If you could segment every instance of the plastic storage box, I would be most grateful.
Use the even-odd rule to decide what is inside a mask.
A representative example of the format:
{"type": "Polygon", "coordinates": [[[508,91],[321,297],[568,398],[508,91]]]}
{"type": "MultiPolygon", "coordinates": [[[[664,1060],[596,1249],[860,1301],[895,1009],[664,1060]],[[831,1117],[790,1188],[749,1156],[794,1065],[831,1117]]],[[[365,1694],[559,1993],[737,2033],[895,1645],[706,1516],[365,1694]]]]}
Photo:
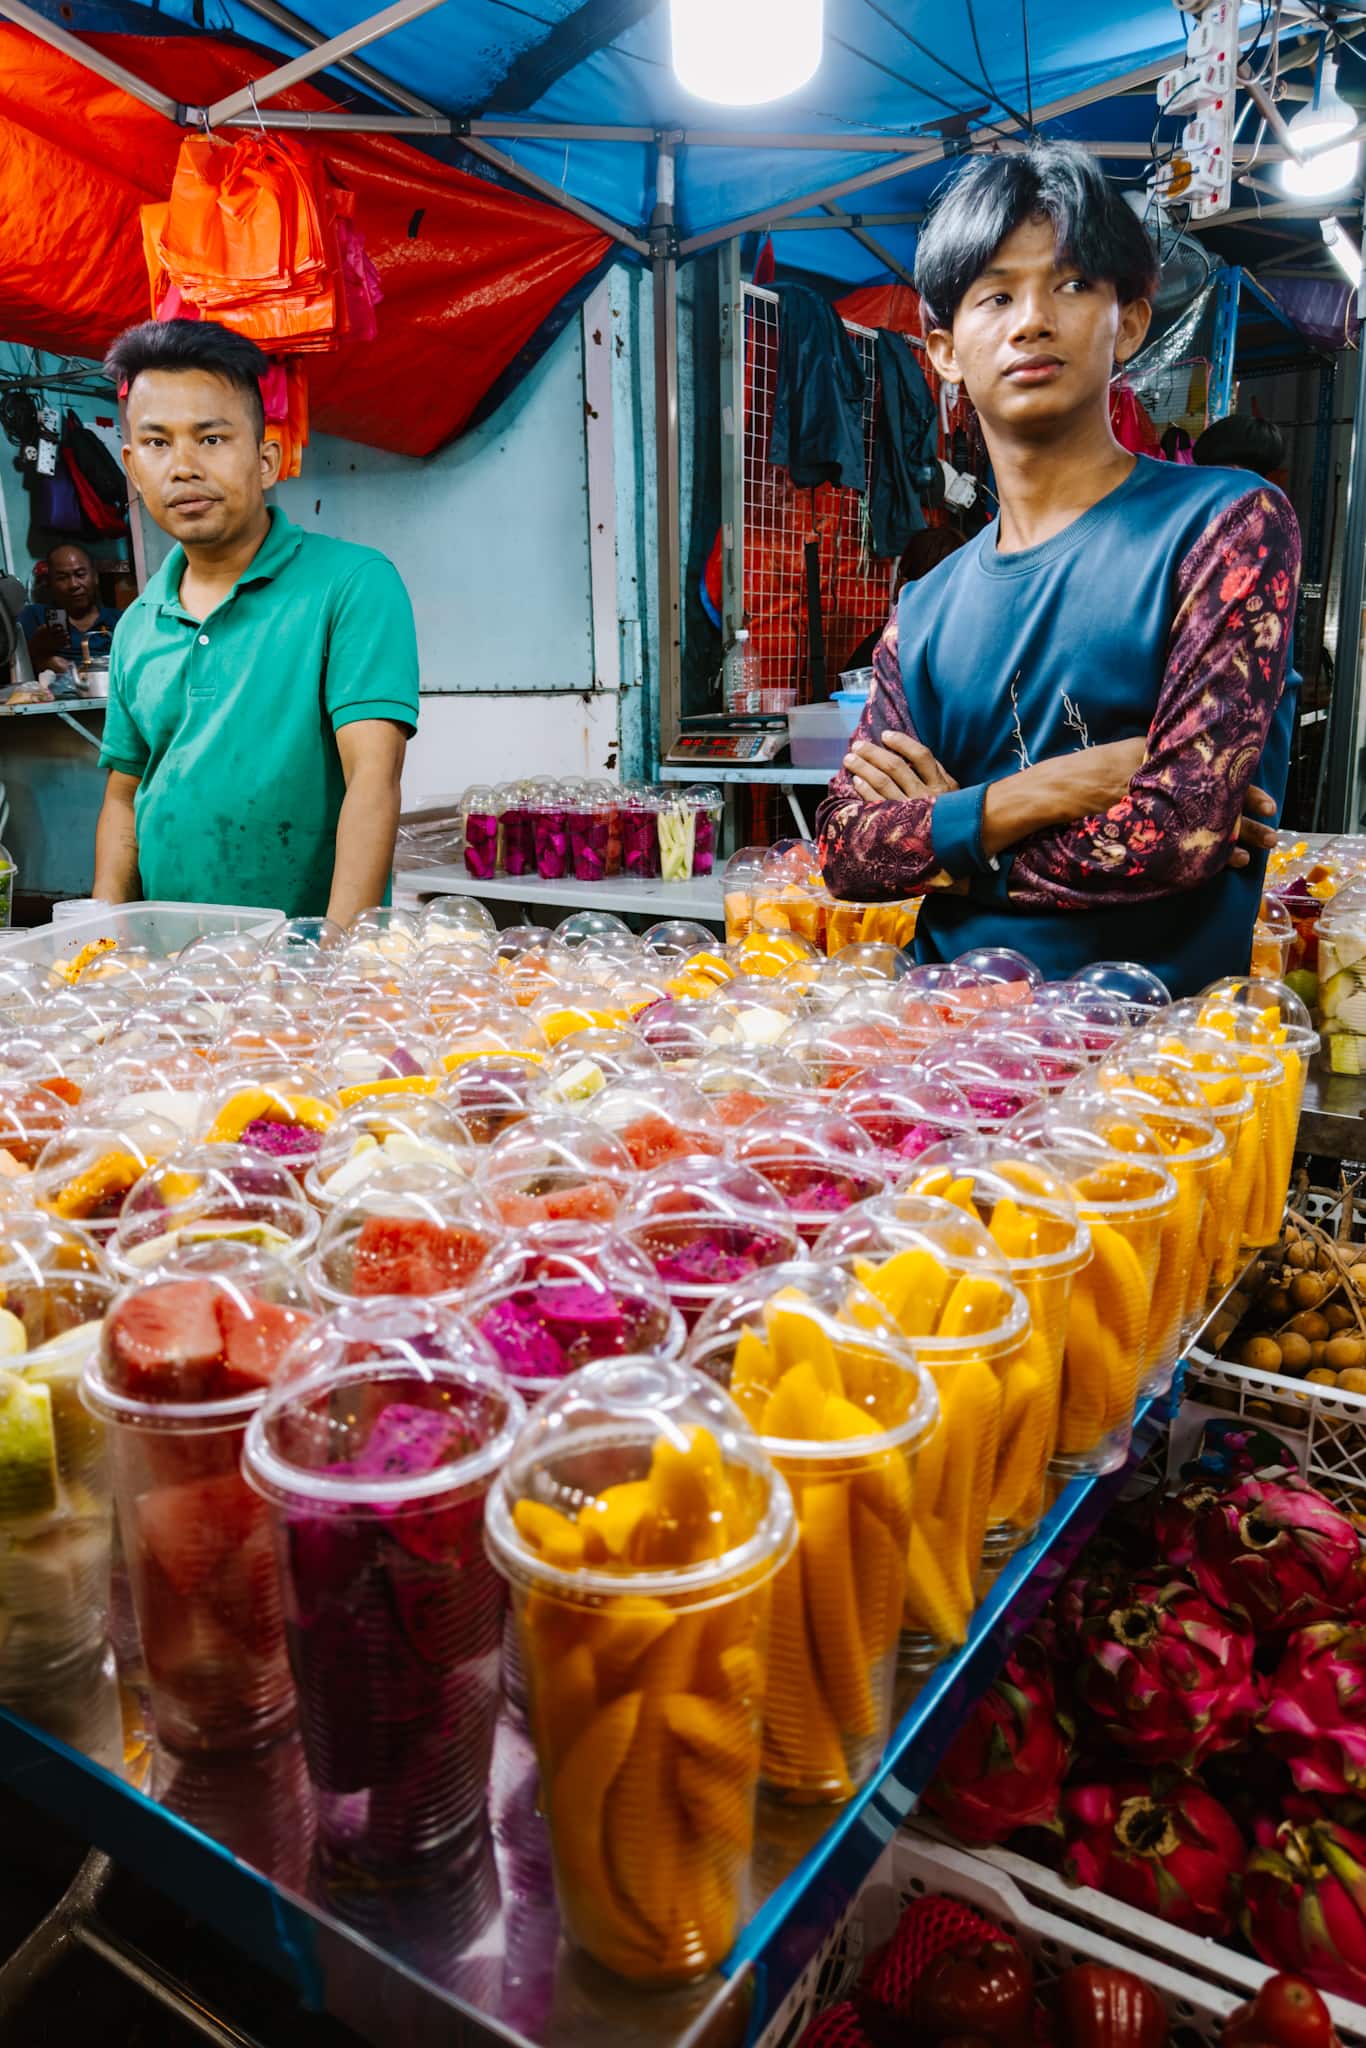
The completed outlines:
{"type": "Polygon", "coordinates": [[[839,769],[850,739],[858,724],[862,708],[861,703],[832,700],[818,704],[792,707],[787,714],[792,763],[797,766],[839,769]]]}
{"type": "Polygon", "coordinates": [[[157,958],[168,958],[202,935],[220,936],[241,932],[263,935],[284,921],[281,911],[266,907],[157,901],[97,907],[87,913],[24,932],[0,934],[0,960],[22,960],[48,967],[75,957],[84,947],[105,938],[122,947],[137,947],[157,958]]]}

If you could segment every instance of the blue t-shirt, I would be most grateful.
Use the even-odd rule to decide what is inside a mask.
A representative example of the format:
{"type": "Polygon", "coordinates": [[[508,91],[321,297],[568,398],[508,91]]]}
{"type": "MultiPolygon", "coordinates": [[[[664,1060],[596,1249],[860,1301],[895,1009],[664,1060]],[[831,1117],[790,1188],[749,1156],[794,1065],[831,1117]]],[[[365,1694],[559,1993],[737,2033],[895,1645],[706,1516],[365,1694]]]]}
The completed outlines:
{"type": "MultiPolygon", "coordinates": [[[[1182,561],[1216,519],[1263,484],[1248,473],[1139,460],[1125,483],[1039,547],[998,554],[995,523],[924,579],[906,586],[897,611],[901,680],[914,731],[963,786],[934,804],[934,850],[953,874],[972,872],[966,897],[932,889],[924,898],[915,941],[919,959],[945,961],[976,945],[1011,945],[1036,962],[1049,978],[1066,978],[1091,961],[1113,957],[1141,961],[1159,974],[1176,996],[1196,992],[1220,975],[1246,972],[1266,856],[1177,894],[1092,909],[1051,909],[1009,899],[1010,854],[991,867],[978,858],[984,786],[1028,765],[1096,744],[1146,735],[1162,689],[1182,561]]],[[[1300,678],[1290,668],[1253,781],[1283,803],[1300,678]]]]}
{"type": "MultiPolygon", "coordinates": [[[[110,651],[113,633],[120,615],[110,607],[100,606],[96,619],[91,625],[78,630],[68,622],[68,643],[63,655],[75,665],[85,659],[84,648],[88,648],[91,657],[107,657],[110,651]]],[[[32,603],[21,609],[18,624],[26,640],[46,624],[46,607],[32,603]]]]}

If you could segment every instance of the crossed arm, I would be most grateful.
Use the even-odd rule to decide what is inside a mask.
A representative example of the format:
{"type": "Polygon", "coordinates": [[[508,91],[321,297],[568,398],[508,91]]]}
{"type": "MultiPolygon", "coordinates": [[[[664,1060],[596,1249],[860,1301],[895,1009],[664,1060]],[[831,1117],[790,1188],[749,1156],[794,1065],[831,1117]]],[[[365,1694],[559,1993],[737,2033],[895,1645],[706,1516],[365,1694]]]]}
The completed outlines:
{"type": "Polygon", "coordinates": [[[1165,895],[1198,885],[1224,865],[1242,865],[1274,836],[1257,818],[1275,815],[1272,801],[1249,784],[1285,680],[1299,564],[1299,534],[1292,510],[1278,492],[1255,487],[1217,520],[1181,563],[1162,689],[1147,738],[1109,743],[1030,767],[987,785],[980,798],[980,861],[945,863],[936,851],[935,810],[958,783],[919,740],[906,711],[893,619],[876,654],[874,690],[853,747],[820,812],[818,825],[827,880],[835,893],[868,900],[934,888],[967,888],[973,873],[1009,852],[1008,895],[1014,900],[1061,909],[1083,909],[1165,895]]]}

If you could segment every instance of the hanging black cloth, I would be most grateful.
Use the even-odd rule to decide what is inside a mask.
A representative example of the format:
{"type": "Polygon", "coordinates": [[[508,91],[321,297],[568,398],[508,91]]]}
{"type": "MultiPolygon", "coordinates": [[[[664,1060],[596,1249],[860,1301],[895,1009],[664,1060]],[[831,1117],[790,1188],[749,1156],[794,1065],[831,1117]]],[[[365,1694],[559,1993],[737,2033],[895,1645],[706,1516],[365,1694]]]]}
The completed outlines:
{"type": "Polygon", "coordinates": [[[876,357],[880,396],[875,425],[869,508],[872,550],[878,558],[899,558],[914,534],[925,526],[921,502],[941,476],[937,463],[938,410],[907,338],[884,328],[876,334],[876,357]]]}
{"type": "Polygon", "coordinates": [[[779,352],[769,455],[770,464],[786,468],[795,487],[804,488],[828,482],[863,493],[867,487],[862,415],[866,380],[854,345],[831,304],[806,287],[788,286],[780,289],[779,352]]]}

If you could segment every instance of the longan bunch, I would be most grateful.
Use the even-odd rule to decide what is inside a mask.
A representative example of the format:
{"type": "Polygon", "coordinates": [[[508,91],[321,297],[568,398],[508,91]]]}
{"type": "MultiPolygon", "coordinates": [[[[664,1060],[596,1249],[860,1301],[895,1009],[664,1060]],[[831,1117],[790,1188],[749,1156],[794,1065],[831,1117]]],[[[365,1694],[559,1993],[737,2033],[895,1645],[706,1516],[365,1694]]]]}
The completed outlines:
{"type": "Polygon", "coordinates": [[[1366,1395],[1366,1254],[1359,1245],[1337,1243],[1313,1225],[1289,1217],[1281,1242],[1262,1256],[1250,1270],[1241,1289],[1230,1296],[1210,1332],[1216,1347],[1254,1371],[1281,1374],[1366,1395]]]}

